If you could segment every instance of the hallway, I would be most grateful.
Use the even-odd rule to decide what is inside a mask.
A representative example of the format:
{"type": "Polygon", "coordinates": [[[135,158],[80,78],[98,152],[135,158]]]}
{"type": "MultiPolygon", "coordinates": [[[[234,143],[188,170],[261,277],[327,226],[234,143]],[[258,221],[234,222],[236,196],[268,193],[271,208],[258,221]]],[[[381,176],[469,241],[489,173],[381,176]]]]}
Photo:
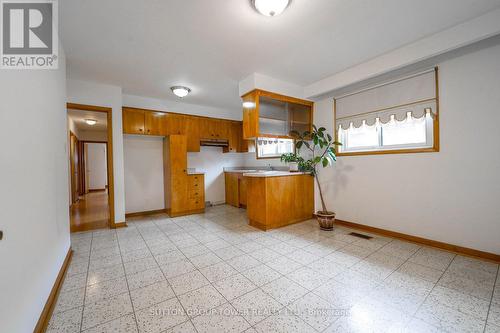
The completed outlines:
{"type": "Polygon", "coordinates": [[[80,200],[71,206],[70,227],[71,232],[85,231],[103,228],[108,228],[109,212],[108,193],[106,189],[105,191],[101,191],[91,192],[80,197],[80,200]]]}

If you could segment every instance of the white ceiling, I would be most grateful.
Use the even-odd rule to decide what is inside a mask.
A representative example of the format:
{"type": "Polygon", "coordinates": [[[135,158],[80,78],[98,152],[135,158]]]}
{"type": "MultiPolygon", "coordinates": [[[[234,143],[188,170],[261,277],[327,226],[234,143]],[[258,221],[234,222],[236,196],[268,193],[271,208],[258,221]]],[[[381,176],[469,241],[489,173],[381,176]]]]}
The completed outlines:
{"type": "Polygon", "coordinates": [[[68,61],[69,78],[101,82],[121,86],[124,93],[168,99],[178,99],[170,93],[169,86],[181,84],[192,88],[192,94],[182,101],[189,103],[233,109],[241,113],[237,82],[255,72],[300,85],[307,85],[402,46],[483,14],[500,5],[499,0],[295,0],[284,14],[271,19],[258,14],[249,6],[250,0],[105,0],[60,0],[60,29],[68,61]]]}
{"type": "Polygon", "coordinates": [[[97,112],[81,110],[68,109],[68,118],[74,121],[75,125],[79,130],[90,131],[107,131],[107,114],[103,112],[97,112]],[[85,122],[85,119],[93,119],[98,122],[93,126],[89,125],[85,122]]]}

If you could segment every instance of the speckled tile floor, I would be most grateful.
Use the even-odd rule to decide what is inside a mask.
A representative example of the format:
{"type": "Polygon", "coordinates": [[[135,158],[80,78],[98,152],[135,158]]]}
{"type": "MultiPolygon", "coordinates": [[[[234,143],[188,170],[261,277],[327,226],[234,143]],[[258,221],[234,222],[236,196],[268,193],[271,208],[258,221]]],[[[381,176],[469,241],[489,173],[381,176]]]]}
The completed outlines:
{"type": "Polygon", "coordinates": [[[338,227],[332,232],[321,231],[313,220],[269,232],[262,232],[246,225],[245,211],[227,206],[209,208],[205,214],[171,219],[163,215],[128,221],[129,228],[72,234],[73,257],[47,332],[348,332],[500,332],[500,282],[498,276],[498,265],[375,235],[370,241],[350,236],[350,229],[338,227]]]}

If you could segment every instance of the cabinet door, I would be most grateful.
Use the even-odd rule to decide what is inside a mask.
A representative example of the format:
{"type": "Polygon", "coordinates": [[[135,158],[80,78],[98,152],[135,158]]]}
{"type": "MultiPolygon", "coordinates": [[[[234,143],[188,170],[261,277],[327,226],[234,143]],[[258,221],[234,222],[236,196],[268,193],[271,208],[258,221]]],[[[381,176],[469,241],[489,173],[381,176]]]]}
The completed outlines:
{"type": "Polygon", "coordinates": [[[245,206],[246,208],[247,202],[247,181],[245,177],[241,176],[240,178],[239,176],[239,205],[245,206]]]}
{"type": "Polygon", "coordinates": [[[161,136],[167,135],[168,130],[167,129],[167,114],[162,112],[145,112],[145,134],[150,135],[163,135],[161,136]]]}
{"type": "Polygon", "coordinates": [[[167,117],[167,129],[168,135],[185,135],[186,133],[186,121],[187,117],[182,115],[174,114],[168,114],[167,117]]]}
{"type": "Polygon", "coordinates": [[[123,108],[122,114],[123,122],[123,133],[128,134],[144,134],[145,130],[145,113],[143,110],[135,109],[123,108]]]}
{"type": "Polygon", "coordinates": [[[236,173],[225,173],[225,192],[226,204],[231,205],[237,207],[239,207],[238,180],[238,174],[236,173]]]}
{"type": "Polygon", "coordinates": [[[240,127],[241,129],[240,123],[236,122],[231,122],[229,126],[229,132],[227,136],[228,138],[228,147],[225,147],[223,150],[224,153],[234,152],[238,152],[240,149],[240,127]]]}
{"type": "Polygon", "coordinates": [[[187,138],[183,135],[170,135],[168,139],[169,141],[169,160],[171,172],[170,175],[171,179],[170,181],[171,185],[170,189],[171,207],[171,214],[175,215],[189,210],[189,196],[187,168],[187,138]]]}
{"type": "Polygon", "coordinates": [[[201,138],[210,139],[215,139],[216,137],[217,128],[218,124],[217,120],[209,118],[203,118],[202,123],[200,126],[200,136],[201,138]]]}
{"type": "Polygon", "coordinates": [[[242,97],[244,103],[248,103],[250,105],[243,108],[243,139],[252,139],[258,137],[259,133],[259,118],[258,103],[259,103],[257,91],[254,91],[242,97]]]}
{"type": "Polygon", "coordinates": [[[200,117],[186,116],[185,118],[186,126],[185,124],[186,129],[187,141],[187,152],[200,152],[200,117]]]}
{"type": "Polygon", "coordinates": [[[231,127],[233,122],[224,120],[216,120],[215,123],[215,137],[218,139],[225,139],[229,140],[230,139],[231,127]]]}

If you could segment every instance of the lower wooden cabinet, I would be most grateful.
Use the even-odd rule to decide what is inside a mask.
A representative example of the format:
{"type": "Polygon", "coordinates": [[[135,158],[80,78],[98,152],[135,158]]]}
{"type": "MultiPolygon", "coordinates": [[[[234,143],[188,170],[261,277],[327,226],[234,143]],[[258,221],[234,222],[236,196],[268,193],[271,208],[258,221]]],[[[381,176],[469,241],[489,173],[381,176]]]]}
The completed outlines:
{"type": "Polygon", "coordinates": [[[194,211],[203,210],[205,207],[204,179],[204,174],[196,174],[194,175],[188,175],[188,179],[189,207],[189,211],[194,211]]]}
{"type": "Polygon", "coordinates": [[[247,181],[242,173],[225,172],[225,194],[226,204],[236,207],[246,207],[247,203],[247,199],[246,188],[247,181]]]}

